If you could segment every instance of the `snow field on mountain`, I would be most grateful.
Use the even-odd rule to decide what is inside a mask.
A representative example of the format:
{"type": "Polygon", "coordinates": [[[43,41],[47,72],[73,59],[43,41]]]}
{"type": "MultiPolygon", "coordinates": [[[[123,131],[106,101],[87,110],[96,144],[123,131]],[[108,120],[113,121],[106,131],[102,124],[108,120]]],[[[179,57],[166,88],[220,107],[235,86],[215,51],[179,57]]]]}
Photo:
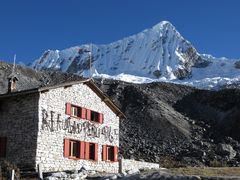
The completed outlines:
{"type": "Polygon", "coordinates": [[[87,77],[91,76],[116,79],[128,82],[137,83],[148,83],[156,81],[161,81],[170,82],[194,86],[200,88],[214,88],[223,85],[239,81],[240,77],[240,69],[236,68],[235,65],[236,60],[230,60],[226,58],[217,58],[204,54],[200,55],[191,44],[191,43],[184,39],[172,24],[166,21],[160,23],[135,35],[117,41],[106,45],[101,45],[89,44],[77,46],[62,50],[48,50],[30,66],[33,68],[39,70],[48,68],[77,74],[87,77]],[[207,61],[208,65],[200,67],[198,66],[207,61]]]}

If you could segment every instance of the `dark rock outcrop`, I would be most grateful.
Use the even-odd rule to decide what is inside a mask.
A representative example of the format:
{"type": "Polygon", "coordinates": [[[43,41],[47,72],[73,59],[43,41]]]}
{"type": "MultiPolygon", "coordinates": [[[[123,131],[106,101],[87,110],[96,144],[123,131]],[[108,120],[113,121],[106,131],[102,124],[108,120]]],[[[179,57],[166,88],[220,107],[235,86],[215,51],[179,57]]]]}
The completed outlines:
{"type": "Polygon", "coordinates": [[[231,160],[236,156],[236,152],[230,144],[219,144],[217,147],[216,151],[219,155],[224,156],[230,160],[231,160]]]}
{"type": "Polygon", "coordinates": [[[235,68],[240,69],[240,61],[236,61],[234,65],[235,65],[235,68]]]}

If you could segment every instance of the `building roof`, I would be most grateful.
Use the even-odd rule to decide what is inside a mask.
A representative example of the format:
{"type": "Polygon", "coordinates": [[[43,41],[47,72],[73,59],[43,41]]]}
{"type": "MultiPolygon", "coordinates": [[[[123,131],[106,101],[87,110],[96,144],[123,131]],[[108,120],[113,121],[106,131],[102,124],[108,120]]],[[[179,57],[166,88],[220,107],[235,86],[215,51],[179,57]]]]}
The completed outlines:
{"type": "Polygon", "coordinates": [[[9,93],[4,94],[0,94],[0,99],[2,98],[18,96],[19,95],[29,94],[42,92],[61,87],[69,87],[76,84],[81,84],[81,83],[85,84],[98,95],[101,99],[115,114],[121,118],[126,118],[126,117],[121,111],[118,106],[114,104],[111,99],[100,90],[101,89],[97,87],[92,79],[86,79],[84,80],[77,81],[73,81],[57,84],[57,85],[41,87],[37,88],[20,91],[9,93]]]}

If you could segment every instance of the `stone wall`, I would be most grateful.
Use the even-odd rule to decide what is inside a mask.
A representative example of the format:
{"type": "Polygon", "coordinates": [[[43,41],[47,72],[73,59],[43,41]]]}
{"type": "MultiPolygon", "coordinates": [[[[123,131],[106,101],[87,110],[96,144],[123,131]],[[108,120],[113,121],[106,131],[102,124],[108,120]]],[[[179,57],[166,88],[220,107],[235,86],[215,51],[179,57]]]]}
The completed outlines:
{"type": "Polygon", "coordinates": [[[35,92],[35,94],[20,95],[16,96],[1,98],[0,101],[0,137],[7,137],[6,159],[20,166],[29,166],[34,168],[35,166],[36,146],[38,126],[38,100],[39,96],[35,92]]]}
{"type": "Polygon", "coordinates": [[[124,172],[132,170],[147,169],[157,169],[159,168],[159,164],[157,163],[151,163],[142,161],[138,161],[131,159],[121,159],[120,163],[121,163],[123,173],[124,172]]]}
{"type": "Polygon", "coordinates": [[[119,146],[119,119],[103,101],[85,84],[78,84],[65,88],[61,87],[44,92],[40,94],[39,109],[39,119],[40,117],[37,144],[37,151],[36,162],[42,164],[43,171],[59,171],[80,169],[82,166],[89,167],[93,170],[109,172],[118,172],[118,162],[108,162],[102,161],[102,145],[108,145],[119,146]],[[67,138],[87,142],[98,143],[98,161],[76,160],[65,158],[63,155],[64,138],[67,138]],[[76,105],[104,114],[104,123],[102,124],[90,122],[90,120],[76,119],[65,114],[65,106],[66,102],[76,105]],[[91,133],[91,128],[97,129],[97,133],[91,133]],[[65,124],[66,120],[69,124],[65,124]]]}

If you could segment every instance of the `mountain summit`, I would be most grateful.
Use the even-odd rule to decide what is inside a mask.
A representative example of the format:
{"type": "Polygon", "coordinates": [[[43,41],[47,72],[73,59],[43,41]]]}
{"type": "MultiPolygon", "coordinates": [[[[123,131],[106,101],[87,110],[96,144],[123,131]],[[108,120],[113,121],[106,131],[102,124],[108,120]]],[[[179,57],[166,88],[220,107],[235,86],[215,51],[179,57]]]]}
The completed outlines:
{"type": "Polygon", "coordinates": [[[104,77],[118,79],[125,81],[139,83],[157,81],[170,81],[180,83],[193,85],[205,88],[211,88],[219,85],[225,83],[238,81],[238,75],[240,71],[236,64],[239,64],[237,60],[229,60],[225,58],[218,59],[208,55],[203,55],[199,54],[192,44],[181,36],[181,35],[171,23],[167,21],[163,21],[158,24],[137,34],[109,44],[103,45],[87,44],[69,48],[64,50],[48,50],[38,59],[32,64],[33,68],[38,70],[45,69],[52,69],[86,76],[104,77]]]}

